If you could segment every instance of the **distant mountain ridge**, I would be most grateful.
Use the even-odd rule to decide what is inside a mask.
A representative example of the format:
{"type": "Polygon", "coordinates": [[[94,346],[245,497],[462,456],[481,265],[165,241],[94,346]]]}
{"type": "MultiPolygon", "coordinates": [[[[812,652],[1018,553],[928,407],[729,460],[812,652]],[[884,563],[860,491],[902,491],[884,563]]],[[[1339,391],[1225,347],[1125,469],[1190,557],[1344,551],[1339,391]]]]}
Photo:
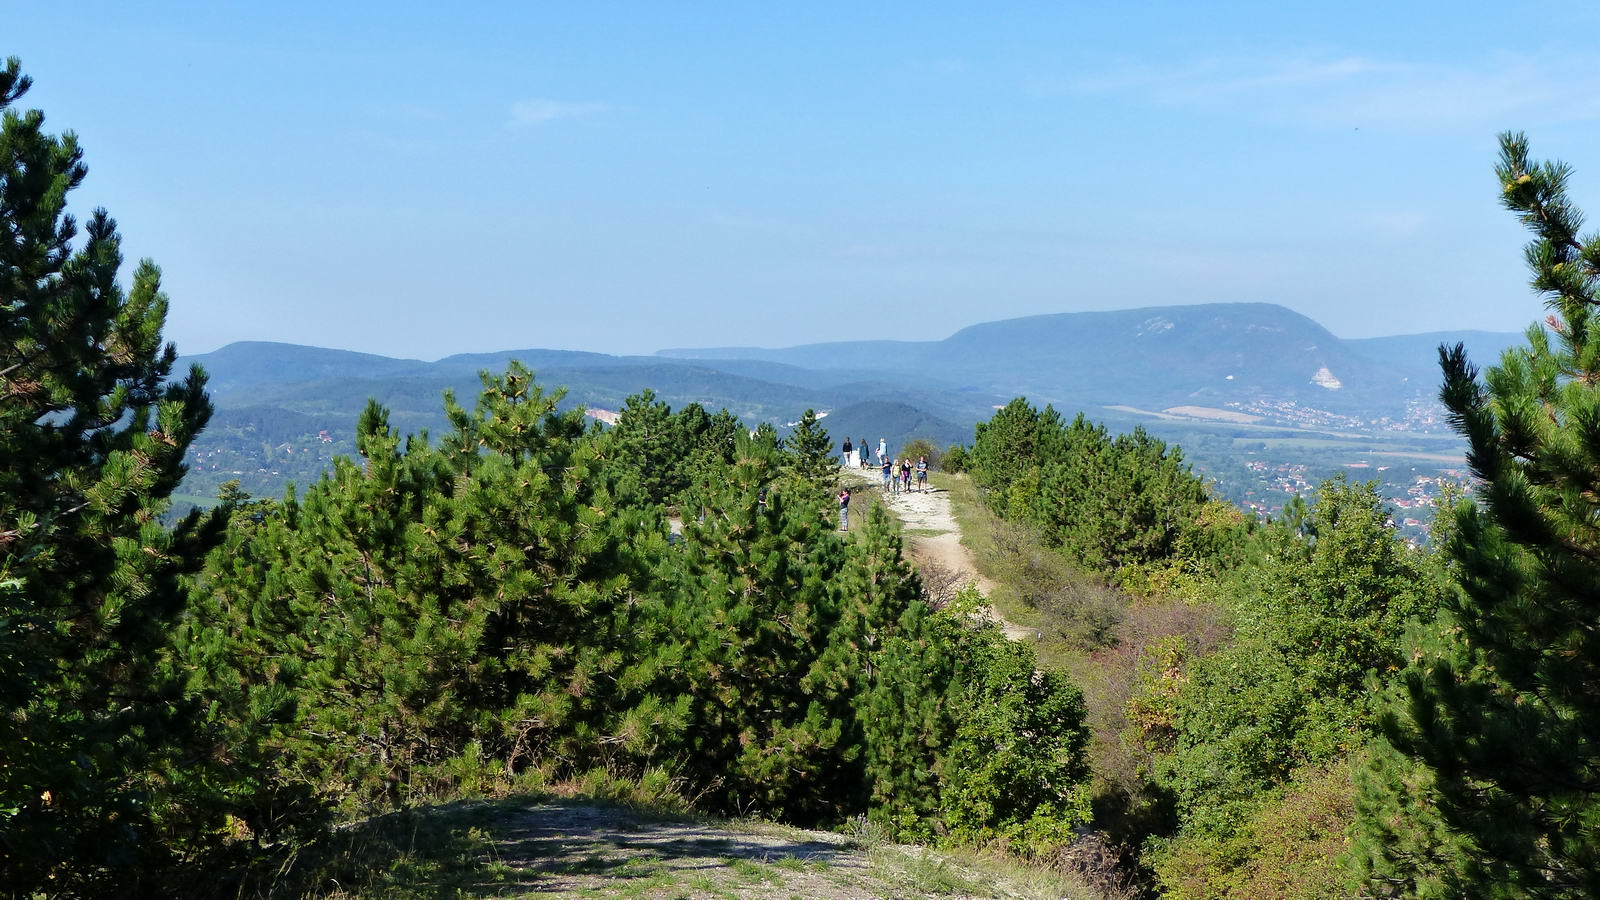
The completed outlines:
{"type": "Polygon", "coordinates": [[[427,363],[418,360],[398,359],[360,352],[265,341],[242,341],[229,344],[213,352],[179,359],[175,372],[184,372],[190,363],[203,363],[210,376],[210,388],[215,395],[259,384],[292,382],[345,377],[383,377],[402,374],[427,363]]]}
{"type": "Polygon", "coordinates": [[[1480,367],[1497,363],[1505,350],[1526,343],[1525,333],[1463,330],[1357,339],[1348,339],[1344,342],[1353,349],[1376,360],[1384,360],[1398,367],[1413,384],[1434,385],[1440,380],[1440,372],[1437,351],[1441,345],[1451,346],[1460,343],[1464,345],[1471,360],[1480,367]]]}
{"type": "MultiPolygon", "coordinates": [[[[1337,337],[1310,318],[1278,305],[1262,303],[1220,303],[1032,316],[969,326],[938,342],[867,341],[823,343],[784,348],[674,348],[657,353],[668,358],[716,362],[741,358],[813,368],[905,373],[920,371],[1001,394],[1019,394],[1057,403],[1122,403],[1159,408],[1186,404],[1217,405],[1267,397],[1344,410],[1395,405],[1416,390],[1418,374],[1431,364],[1432,339],[1448,339],[1459,332],[1348,341],[1337,337]]],[[[1469,340],[1501,347],[1521,336],[1478,332],[1469,340]]]]}
{"type": "Polygon", "coordinates": [[[1357,429],[1417,402],[1430,403],[1437,388],[1437,345],[1464,341],[1475,360],[1485,364],[1524,339],[1520,334],[1458,331],[1343,341],[1306,316],[1270,303],[1177,306],[1034,316],[972,325],[938,341],[846,341],[781,348],[678,348],[643,357],[539,348],[453,355],[430,361],[252,340],[179,360],[179,373],[192,361],[208,369],[218,414],[196,445],[192,493],[209,497],[228,476],[243,477],[249,490],[276,494],[291,477],[304,483],[327,452],[347,452],[355,421],[370,397],[389,407],[392,425],[406,433],[443,428],[441,393],[448,388],[470,406],[483,370],[499,372],[514,358],[531,367],[548,389],[565,388],[565,405],[620,410],[627,397],[648,388],[676,409],[694,401],[712,410],[725,407],[749,424],[794,422],[807,407],[831,413],[822,423],[835,436],[885,438],[895,447],[916,436],[944,444],[971,439],[973,426],[1015,395],[1110,423],[1113,428],[1147,427],[1223,458],[1235,439],[1214,424],[1219,410],[1248,410],[1244,420],[1278,428],[1278,432],[1252,432],[1252,441],[1299,428],[1357,429]]]}
{"type": "Polygon", "coordinates": [[[971,325],[940,341],[844,341],[779,348],[727,347],[665,349],[652,356],[617,356],[596,352],[537,348],[453,355],[431,362],[272,342],[240,342],[182,361],[203,363],[211,374],[213,391],[224,405],[261,405],[286,392],[302,404],[312,394],[348,395],[358,380],[379,396],[450,386],[471,390],[479,370],[499,370],[516,358],[543,376],[562,375],[575,403],[619,404],[618,392],[652,387],[665,398],[716,404],[769,421],[791,420],[808,397],[817,408],[871,400],[922,405],[934,417],[962,424],[997,402],[1019,395],[1065,407],[1121,405],[1160,409],[1182,406],[1220,406],[1269,399],[1341,411],[1391,409],[1433,389],[1438,344],[1465,341],[1476,360],[1490,362],[1524,338],[1516,333],[1456,332],[1341,340],[1312,319],[1281,306],[1263,303],[1220,303],[1032,316],[971,325]]]}

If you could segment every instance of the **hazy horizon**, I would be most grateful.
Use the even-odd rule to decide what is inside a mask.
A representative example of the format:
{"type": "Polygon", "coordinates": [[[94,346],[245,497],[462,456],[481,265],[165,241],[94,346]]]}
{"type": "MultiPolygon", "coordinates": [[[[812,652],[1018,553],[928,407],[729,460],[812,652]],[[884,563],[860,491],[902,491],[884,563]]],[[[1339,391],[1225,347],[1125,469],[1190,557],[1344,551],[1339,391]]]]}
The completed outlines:
{"type": "Polygon", "coordinates": [[[256,10],[181,3],[152,10],[94,2],[69,30],[42,6],[15,10],[9,46],[36,82],[24,105],[46,110],[50,129],[78,132],[90,171],[74,210],[106,206],[122,225],[130,260],[147,255],[163,266],[173,305],[167,334],[189,355],[241,340],[272,340],[423,359],[511,346],[645,354],[667,347],[780,346],[858,338],[936,340],[977,322],[1049,313],[1222,301],[1279,303],[1351,338],[1463,329],[1516,332],[1544,314],[1526,285],[1520,226],[1499,206],[1491,172],[1497,130],[1527,130],[1537,155],[1573,161],[1578,202],[1598,192],[1584,151],[1600,133],[1600,104],[1569,102],[1595,81],[1583,37],[1600,13],[1560,7],[1558,34],[1538,12],[1510,17],[1489,4],[1354,5],[1335,15],[1265,3],[1213,9],[1162,3],[1135,12],[1026,5],[961,13],[918,6],[725,9],[713,17],[653,8],[608,11],[514,7],[418,12],[373,4],[286,4],[256,10]]]}

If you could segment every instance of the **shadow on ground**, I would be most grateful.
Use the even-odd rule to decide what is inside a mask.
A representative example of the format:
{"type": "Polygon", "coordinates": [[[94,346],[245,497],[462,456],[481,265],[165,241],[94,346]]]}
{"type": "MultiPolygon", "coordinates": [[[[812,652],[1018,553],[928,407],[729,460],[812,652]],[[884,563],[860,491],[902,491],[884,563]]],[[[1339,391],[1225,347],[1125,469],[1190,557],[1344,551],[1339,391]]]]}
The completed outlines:
{"type": "Polygon", "coordinates": [[[735,829],[692,821],[661,818],[620,807],[548,802],[514,807],[499,805],[444,813],[467,820],[493,834],[484,851],[492,856],[480,877],[450,885],[454,895],[479,896],[726,898],[790,897],[845,898],[880,896],[878,882],[863,850],[843,836],[768,826],[735,829]]]}

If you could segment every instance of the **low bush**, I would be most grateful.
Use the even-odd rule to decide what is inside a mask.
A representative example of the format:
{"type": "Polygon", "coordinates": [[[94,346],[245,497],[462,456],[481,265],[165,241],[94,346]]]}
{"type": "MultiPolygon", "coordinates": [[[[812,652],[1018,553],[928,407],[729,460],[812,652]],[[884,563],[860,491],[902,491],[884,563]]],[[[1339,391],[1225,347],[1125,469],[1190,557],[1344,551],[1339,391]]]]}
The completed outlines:
{"type": "Polygon", "coordinates": [[[1085,576],[1070,578],[1063,584],[1034,598],[1034,605],[1048,617],[1048,627],[1070,646],[1084,650],[1094,650],[1110,646],[1117,642],[1117,632],[1128,611],[1128,599],[1115,588],[1085,576]]]}
{"type": "Polygon", "coordinates": [[[1207,900],[1221,896],[1243,900],[1319,900],[1329,897],[1354,895],[1353,875],[1343,861],[1353,820],[1355,788],[1350,763],[1344,762],[1297,771],[1281,789],[1264,795],[1259,805],[1238,830],[1222,837],[1201,833],[1183,835],[1153,855],[1153,866],[1164,896],[1176,900],[1207,900]]]}
{"type": "Polygon", "coordinates": [[[939,469],[943,454],[932,442],[924,438],[914,438],[906,443],[902,451],[905,458],[911,459],[913,466],[919,458],[925,458],[932,469],[939,469]]]}
{"type": "Polygon", "coordinates": [[[969,453],[965,447],[959,444],[952,444],[945,450],[940,462],[940,469],[945,472],[952,473],[962,473],[967,471],[969,453]]]}

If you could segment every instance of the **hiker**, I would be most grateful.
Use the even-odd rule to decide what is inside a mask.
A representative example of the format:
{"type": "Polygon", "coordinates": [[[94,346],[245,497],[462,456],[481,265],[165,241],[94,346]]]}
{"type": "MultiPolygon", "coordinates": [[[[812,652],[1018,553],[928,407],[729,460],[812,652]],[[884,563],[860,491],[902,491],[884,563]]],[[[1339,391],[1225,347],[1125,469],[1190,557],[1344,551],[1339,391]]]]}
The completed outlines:
{"type": "Polygon", "coordinates": [[[870,449],[865,438],[861,438],[858,446],[858,450],[860,458],[860,469],[870,469],[870,449]]]}
{"type": "Polygon", "coordinates": [[[916,466],[916,475],[918,492],[923,492],[927,490],[928,472],[928,464],[925,456],[920,456],[916,466]]]}
{"type": "Polygon", "coordinates": [[[900,478],[903,483],[903,490],[908,493],[911,491],[911,465],[908,457],[900,460],[900,478]]]}
{"type": "Polygon", "coordinates": [[[892,462],[880,452],[879,460],[882,476],[882,486],[885,493],[891,492],[892,468],[892,462]]]}
{"type": "Polygon", "coordinates": [[[844,467],[848,468],[856,466],[855,449],[849,437],[847,435],[842,443],[843,463],[844,467]]]}
{"type": "Polygon", "coordinates": [[[849,507],[851,496],[848,488],[842,488],[838,496],[839,507],[840,531],[848,531],[848,521],[849,507]]]}
{"type": "Polygon", "coordinates": [[[878,457],[881,462],[887,459],[887,444],[885,438],[880,438],[877,450],[878,457]]]}

